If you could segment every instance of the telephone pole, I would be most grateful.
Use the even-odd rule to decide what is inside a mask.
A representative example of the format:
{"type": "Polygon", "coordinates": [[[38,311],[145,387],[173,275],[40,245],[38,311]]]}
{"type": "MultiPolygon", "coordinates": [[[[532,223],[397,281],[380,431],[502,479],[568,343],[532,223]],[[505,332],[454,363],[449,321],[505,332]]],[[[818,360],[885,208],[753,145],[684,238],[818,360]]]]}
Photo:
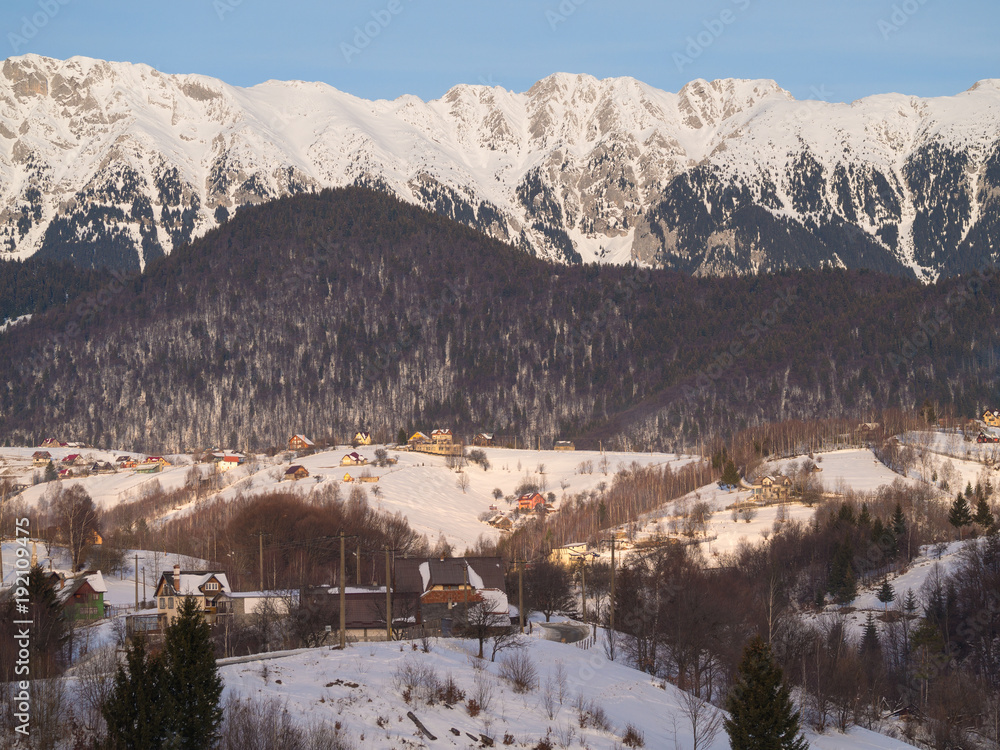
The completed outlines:
{"type": "Polygon", "coordinates": [[[521,560],[515,562],[518,566],[518,593],[519,597],[518,602],[519,628],[521,635],[524,631],[523,584],[523,565],[525,561],[521,560]]]}
{"type": "Polygon", "coordinates": [[[610,591],[609,614],[609,627],[613,632],[615,621],[615,579],[616,575],[615,570],[615,550],[616,540],[613,536],[608,540],[603,540],[610,543],[611,547],[611,580],[610,591]]]}
{"type": "Polygon", "coordinates": [[[340,647],[342,651],[346,648],[346,603],[345,580],[345,538],[344,531],[340,530],[340,559],[339,582],[339,615],[340,647]]]}
{"type": "Polygon", "coordinates": [[[135,582],[135,610],[138,611],[139,607],[138,590],[139,580],[139,575],[138,556],[136,553],[135,558],[134,576],[135,582]]]}
{"type": "Polygon", "coordinates": [[[387,641],[393,640],[392,629],[392,612],[391,589],[390,549],[387,547],[385,551],[386,577],[386,633],[387,641]]]}

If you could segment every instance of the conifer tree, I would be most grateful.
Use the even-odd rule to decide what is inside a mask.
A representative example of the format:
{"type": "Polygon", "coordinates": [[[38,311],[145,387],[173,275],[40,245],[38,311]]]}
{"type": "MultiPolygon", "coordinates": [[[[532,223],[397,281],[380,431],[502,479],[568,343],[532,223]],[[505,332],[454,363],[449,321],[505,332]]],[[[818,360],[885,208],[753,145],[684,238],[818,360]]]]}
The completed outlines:
{"type": "Polygon", "coordinates": [[[962,527],[972,524],[972,516],[967,499],[962,493],[958,493],[949,513],[948,519],[950,524],[959,530],[959,538],[962,539],[962,527]]]}
{"type": "Polygon", "coordinates": [[[807,750],[808,744],[800,733],[799,712],[795,710],[790,697],[790,690],[783,678],[782,670],[776,663],[767,644],[756,635],[745,647],[734,685],[726,701],[726,708],[730,716],[723,722],[733,750],[807,750]]]}
{"type": "Polygon", "coordinates": [[[897,543],[897,552],[902,549],[902,540],[906,538],[908,530],[905,517],[901,505],[898,501],[890,521],[891,527],[897,543]]]}
{"type": "Polygon", "coordinates": [[[985,498],[981,496],[977,502],[976,511],[973,520],[975,523],[985,530],[991,528],[994,524],[995,520],[988,503],[985,498]]]}
{"type": "Polygon", "coordinates": [[[169,697],[164,692],[165,677],[162,660],[159,656],[151,656],[147,653],[145,640],[140,634],[126,650],[124,665],[119,665],[114,680],[112,691],[102,710],[107,725],[108,735],[104,747],[108,750],[157,750],[163,747],[167,731],[166,720],[171,714],[169,697]]]}
{"type": "Polygon", "coordinates": [[[738,470],[733,461],[731,459],[726,461],[721,479],[721,483],[728,485],[735,486],[739,485],[740,477],[738,470]]]}
{"type": "Polygon", "coordinates": [[[199,750],[213,745],[222,716],[220,702],[222,687],[210,638],[210,628],[201,615],[197,601],[192,597],[185,597],[178,610],[178,616],[166,631],[164,651],[164,664],[166,671],[166,691],[171,697],[170,731],[176,746],[182,750],[199,750]]]}
{"type": "Polygon", "coordinates": [[[885,605],[885,609],[887,610],[888,604],[895,600],[895,593],[892,586],[886,578],[882,584],[878,593],[878,600],[885,605]]]}
{"type": "Polygon", "coordinates": [[[880,644],[873,614],[868,612],[860,648],[861,655],[870,657],[875,654],[880,650],[880,644]]]}
{"type": "Polygon", "coordinates": [[[58,474],[52,461],[50,460],[46,465],[44,472],[43,482],[50,482],[58,479],[58,474]]]}

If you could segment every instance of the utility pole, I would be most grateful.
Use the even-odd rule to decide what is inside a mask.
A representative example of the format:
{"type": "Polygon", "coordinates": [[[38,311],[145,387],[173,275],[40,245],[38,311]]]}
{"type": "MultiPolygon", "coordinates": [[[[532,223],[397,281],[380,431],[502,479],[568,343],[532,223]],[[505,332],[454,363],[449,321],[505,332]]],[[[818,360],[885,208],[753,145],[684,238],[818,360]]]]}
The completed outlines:
{"type": "Polygon", "coordinates": [[[139,570],[138,561],[138,556],[136,553],[135,558],[135,566],[134,570],[135,588],[135,609],[137,612],[139,608],[138,589],[139,570]]]}
{"type": "Polygon", "coordinates": [[[264,574],[263,551],[263,540],[264,532],[258,532],[259,542],[259,571],[260,591],[264,591],[264,574]]]}
{"type": "Polygon", "coordinates": [[[146,583],[144,565],[142,569],[143,587],[143,600],[145,603],[147,596],[146,583]]]}
{"type": "Polygon", "coordinates": [[[614,630],[615,616],[615,546],[616,540],[613,536],[610,540],[611,548],[611,582],[610,591],[609,614],[609,626],[610,630],[614,630]]]}
{"type": "Polygon", "coordinates": [[[580,557],[581,583],[582,607],[582,620],[585,624],[587,620],[586,609],[586,557],[580,557]]]}
{"type": "Polygon", "coordinates": [[[524,560],[520,561],[516,561],[518,568],[518,590],[519,598],[518,603],[519,625],[520,632],[522,635],[524,631],[523,586],[523,566],[524,560]]]}
{"type": "Polygon", "coordinates": [[[386,633],[387,641],[393,640],[392,631],[392,613],[391,590],[390,550],[387,546],[385,552],[386,576],[385,580],[386,590],[386,633]]]}
{"type": "Polygon", "coordinates": [[[346,607],[345,584],[345,538],[344,531],[340,530],[340,560],[339,583],[339,613],[340,647],[342,651],[346,648],[346,607]]]}
{"type": "Polygon", "coordinates": [[[356,549],[356,585],[361,586],[361,546],[358,542],[356,549]]]}

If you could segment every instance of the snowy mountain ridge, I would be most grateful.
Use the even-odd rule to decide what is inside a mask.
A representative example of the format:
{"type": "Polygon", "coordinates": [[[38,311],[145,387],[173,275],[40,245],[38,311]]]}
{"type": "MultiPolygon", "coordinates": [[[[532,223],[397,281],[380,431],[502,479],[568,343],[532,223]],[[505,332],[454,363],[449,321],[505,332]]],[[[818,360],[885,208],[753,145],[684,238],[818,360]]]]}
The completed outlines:
{"type": "Polygon", "coordinates": [[[433,102],[406,95],[393,101],[360,99],[321,83],[270,81],[244,89],[201,75],[165,75],[145,65],[27,55],[6,59],[0,71],[0,245],[6,257],[68,257],[81,264],[137,268],[208,231],[241,207],[295,193],[353,184],[374,186],[552,260],[658,264],[697,274],[740,273],[796,267],[858,266],[932,279],[997,259],[991,238],[1000,214],[1000,80],[982,81],[957,96],[925,99],[890,93],[843,104],[796,100],[771,80],[692,80],[675,95],[630,78],[604,79],[557,72],[520,94],[490,86],[458,85],[433,102]]]}

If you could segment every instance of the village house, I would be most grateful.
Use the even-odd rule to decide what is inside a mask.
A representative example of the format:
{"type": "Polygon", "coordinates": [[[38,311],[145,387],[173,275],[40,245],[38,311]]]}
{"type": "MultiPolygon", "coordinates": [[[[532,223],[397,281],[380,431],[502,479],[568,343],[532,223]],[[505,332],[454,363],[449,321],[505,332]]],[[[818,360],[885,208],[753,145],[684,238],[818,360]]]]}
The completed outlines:
{"type": "Polygon", "coordinates": [[[135,473],[140,474],[147,474],[160,473],[163,467],[163,464],[156,462],[142,462],[144,463],[137,464],[132,467],[135,473]]]}
{"type": "Polygon", "coordinates": [[[417,430],[408,440],[407,443],[411,450],[420,450],[417,446],[421,446],[432,443],[432,440],[425,434],[417,430]]]}
{"type": "Polygon", "coordinates": [[[986,410],[983,415],[983,422],[990,427],[1000,427],[1000,410],[995,409],[993,410],[986,410]]]}
{"type": "MultiPolygon", "coordinates": [[[[353,641],[384,641],[386,637],[386,586],[346,586],[344,593],[345,637],[353,641]]],[[[340,600],[340,587],[323,585],[304,588],[301,593],[301,599],[306,610],[314,613],[318,621],[330,628],[328,638],[336,642],[339,636],[340,600]]],[[[391,593],[392,605],[392,625],[395,632],[417,626],[418,596],[415,592],[399,592],[395,587],[391,593]]]]}
{"type": "Polygon", "coordinates": [[[473,445],[480,447],[488,447],[494,445],[494,434],[482,432],[476,435],[473,440],[473,445]]]}
{"type": "Polygon", "coordinates": [[[163,467],[170,466],[170,463],[166,459],[161,456],[148,456],[143,462],[143,464],[151,464],[156,463],[163,467]]]}
{"type": "Polygon", "coordinates": [[[56,597],[62,606],[67,620],[74,623],[95,621],[104,618],[104,594],[108,591],[101,572],[97,571],[66,578],[60,577],[56,587],[56,597]]]}
{"type": "Polygon", "coordinates": [[[554,445],[554,450],[559,451],[575,451],[575,444],[570,441],[556,441],[554,445]]]}
{"type": "Polygon", "coordinates": [[[224,473],[236,468],[244,462],[243,457],[238,455],[224,455],[218,462],[216,465],[219,472],[224,473]]]}
{"type": "Polygon", "coordinates": [[[355,466],[368,464],[368,459],[355,452],[351,452],[343,457],[341,461],[341,466],[355,466]]]}
{"type": "Polygon", "coordinates": [[[275,590],[273,591],[262,591],[240,592],[226,591],[221,593],[216,602],[217,615],[231,615],[235,623],[242,624],[255,615],[262,614],[270,614],[280,617],[288,615],[292,607],[298,602],[299,592],[294,590],[275,590]]]}
{"type": "Polygon", "coordinates": [[[66,456],[61,462],[64,466],[81,466],[85,464],[84,460],[80,454],[73,453],[66,456]]]}
{"type": "Polygon", "coordinates": [[[553,549],[550,554],[550,560],[554,563],[569,567],[575,564],[587,555],[587,543],[572,543],[553,549]]]}
{"type": "Polygon", "coordinates": [[[544,506],[545,502],[544,496],[537,492],[529,492],[520,496],[517,501],[519,511],[524,512],[529,512],[533,511],[540,506],[544,506]]]}
{"type": "Polygon", "coordinates": [[[372,445],[372,437],[370,432],[359,431],[355,434],[351,444],[358,445],[372,445]]]}
{"type": "Polygon", "coordinates": [[[49,451],[35,451],[32,455],[33,466],[38,467],[44,467],[53,459],[49,451]]]}
{"type": "Polygon", "coordinates": [[[315,443],[304,435],[300,434],[296,434],[291,437],[288,442],[288,449],[291,451],[303,451],[315,449],[315,443]]]}
{"type": "Polygon", "coordinates": [[[790,477],[781,475],[775,476],[768,475],[757,480],[751,487],[751,501],[767,503],[788,502],[793,482],[790,477]]]}
{"type": "Polygon", "coordinates": [[[154,595],[157,603],[157,628],[162,631],[176,619],[178,609],[185,597],[194,597],[201,612],[209,624],[215,623],[218,612],[218,603],[232,594],[226,574],[220,571],[182,571],[179,565],[175,565],[172,571],[163,571],[157,583],[154,595]]]}
{"type": "Polygon", "coordinates": [[[292,465],[284,472],[283,479],[286,480],[290,480],[294,481],[306,478],[309,476],[309,472],[301,465],[292,465]]]}
{"type": "Polygon", "coordinates": [[[510,531],[513,527],[513,522],[509,517],[502,513],[497,513],[488,520],[487,524],[494,528],[503,531],[510,531]]]}
{"type": "Polygon", "coordinates": [[[445,428],[443,429],[436,429],[431,432],[431,440],[436,444],[450,444],[454,443],[452,429],[445,428]]]}
{"type": "Polygon", "coordinates": [[[394,595],[416,594],[419,598],[415,621],[425,630],[451,635],[453,627],[460,624],[471,606],[483,601],[497,620],[497,626],[510,627],[510,608],[505,589],[503,571],[500,559],[496,557],[470,557],[466,558],[406,558],[396,561],[394,595]]]}

